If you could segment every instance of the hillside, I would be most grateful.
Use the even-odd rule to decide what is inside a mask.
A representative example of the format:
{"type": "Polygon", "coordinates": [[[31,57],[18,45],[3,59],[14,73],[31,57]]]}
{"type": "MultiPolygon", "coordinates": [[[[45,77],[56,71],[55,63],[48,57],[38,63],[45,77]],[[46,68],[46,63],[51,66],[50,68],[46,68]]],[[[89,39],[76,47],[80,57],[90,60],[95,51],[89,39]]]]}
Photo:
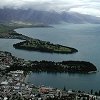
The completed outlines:
{"type": "Polygon", "coordinates": [[[40,11],[28,9],[27,10],[19,9],[8,9],[4,8],[6,9],[0,9],[0,21],[1,23],[14,21],[21,21],[35,23],[39,22],[37,23],[52,24],[56,24],[61,22],[76,23],[96,23],[96,24],[100,23],[100,18],[88,15],[81,14],[73,12],[64,12],[60,13],[53,11],[40,11]]]}

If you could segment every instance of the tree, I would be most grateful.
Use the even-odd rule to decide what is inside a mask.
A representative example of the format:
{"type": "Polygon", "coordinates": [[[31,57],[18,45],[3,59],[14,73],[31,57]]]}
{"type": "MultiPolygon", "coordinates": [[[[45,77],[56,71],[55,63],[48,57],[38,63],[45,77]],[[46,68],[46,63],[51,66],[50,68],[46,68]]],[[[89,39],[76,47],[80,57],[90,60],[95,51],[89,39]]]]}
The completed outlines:
{"type": "Polygon", "coordinates": [[[96,97],[98,94],[97,90],[95,93],[96,97]]]}
{"type": "Polygon", "coordinates": [[[99,89],[99,94],[98,94],[100,97],[100,91],[99,89]]]}
{"type": "Polygon", "coordinates": [[[91,94],[93,94],[93,89],[91,89],[91,94]]]}
{"type": "Polygon", "coordinates": [[[63,90],[66,91],[66,87],[64,86],[63,90]]]}

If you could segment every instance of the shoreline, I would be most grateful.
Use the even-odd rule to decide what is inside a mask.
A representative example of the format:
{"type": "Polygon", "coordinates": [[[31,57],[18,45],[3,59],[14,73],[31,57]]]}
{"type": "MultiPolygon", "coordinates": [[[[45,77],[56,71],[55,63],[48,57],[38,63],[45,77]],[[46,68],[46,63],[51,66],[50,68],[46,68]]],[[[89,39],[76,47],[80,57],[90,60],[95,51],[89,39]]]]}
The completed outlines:
{"type": "Polygon", "coordinates": [[[31,51],[45,52],[50,53],[66,54],[72,54],[78,52],[78,50],[74,48],[61,45],[57,44],[53,44],[47,41],[42,41],[37,39],[33,39],[29,41],[25,41],[18,43],[17,43],[12,46],[16,49],[19,49],[31,51]]]}
{"type": "MultiPolygon", "coordinates": [[[[4,31],[6,31],[9,33],[2,33],[0,34],[0,38],[13,39],[20,39],[24,41],[13,45],[16,49],[16,47],[20,49],[26,49],[30,50],[34,51],[32,50],[43,52],[54,53],[69,54],[75,53],[79,51],[73,48],[57,44],[53,44],[47,41],[43,41],[38,39],[34,39],[24,35],[20,34],[15,31],[13,30],[17,28],[22,28],[31,27],[33,26],[10,26],[8,27],[4,25],[5,26],[0,25],[5,29],[6,28],[8,29],[4,31]],[[24,46],[20,47],[20,43],[22,46],[24,42],[25,43],[24,46]]],[[[47,65],[51,64],[51,66],[56,67],[57,67],[57,64],[60,70],[58,71],[57,72],[70,72],[69,68],[68,70],[68,65],[67,67],[63,67],[62,62],[64,61],[60,62],[54,62],[54,63],[51,61],[45,61],[45,65],[46,63],[47,65]]],[[[82,71],[79,66],[80,66],[80,62],[81,62],[81,65],[82,63],[84,67],[84,62],[81,61],[74,61],[71,63],[75,63],[74,66],[75,64],[77,65],[73,67],[71,71],[72,72],[74,72],[75,69],[77,71],[75,72],[80,72],[82,71]]],[[[30,62],[31,71],[32,69],[32,64],[35,65],[33,64],[37,65],[35,67],[40,65],[43,64],[43,61],[39,62],[40,61],[36,61],[37,63],[37,64],[33,61],[34,62],[30,61],[29,64],[30,62]]],[[[37,71],[46,71],[48,70],[49,72],[48,68],[45,68],[48,66],[45,66],[44,70],[41,66],[41,68],[36,70],[37,71]]],[[[18,60],[15,61],[18,62],[14,64],[16,64],[19,63],[19,66],[24,66],[20,64],[21,61],[22,59],[18,60]]],[[[94,70],[88,69],[88,71],[86,72],[92,71],[96,71],[94,70]]],[[[27,61],[23,60],[24,63],[27,63],[25,62],[27,61]]],[[[88,64],[92,65],[92,64],[88,62],[88,64]]],[[[72,65],[70,65],[69,67],[70,69],[72,65]]],[[[54,71],[55,73],[56,71],[55,69],[54,71]]],[[[85,63],[87,63],[86,60],[85,63]]],[[[96,67],[95,69],[97,70],[96,67]]],[[[17,65],[13,65],[15,66],[17,65]]]]}
{"type": "Polygon", "coordinates": [[[12,71],[15,70],[22,70],[28,72],[32,71],[33,72],[42,72],[57,73],[88,73],[92,71],[97,71],[97,70],[96,66],[89,62],[83,61],[64,61],[60,62],[48,61],[43,60],[41,61],[33,61],[27,60],[27,61],[23,59],[19,58],[16,57],[11,54],[11,53],[3,51],[0,51],[0,56],[1,60],[0,63],[3,67],[1,67],[1,71],[4,70],[2,71],[6,71],[8,72],[12,70],[12,71]],[[4,66],[4,64],[5,65],[5,69],[4,66]]]}
{"type": "MultiPolygon", "coordinates": [[[[15,31],[14,30],[18,28],[24,28],[29,27],[27,28],[32,27],[32,26],[2,26],[1,24],[3,30],[3,28],[6,29],[7,28],[6,32],[4,32],[0,33],[0,38],[9,39],[19,39],[24,41],[19,43],[13,45],[13,46],[15,49],[19,49],[33,51],[45,52],[50,53],[57,53],[66,54],[70,54],[78,52],[78,50],[74,48],[61,45],[57,44],[50,43],[49,41],[44,41],[37,39],[32,38],[24,35],[22,34],[20,34],[15,31]],[[23,43],[26,44],[26,46],[21,46],[23,43]],[[27,43],[31,45],[27,47],[27,44],[25,43],[27,43]]],[[[34,27],[41,27],[39,26],[33,26],[34,27]]]]}
{"type": "MultiPolygon", "coordinates": [[[[69,71],[68,72],[68,65],[67,64],[63,64],[62,65],[63,60],[62,62],[58,62],[46,61],[44,64],[43,61],[39,62],[40,61],[33,62],[35,61],[26,61],[23,59],[12,56],[11,53],[7,52],[0,51],[2,52],[0,52],[2,55],[1,54],[1,58],[4,57],[5,57],[4,62],[2,59],[3,62],[0,63],[5,64],[5,66],[2,66],[6,68],[3,70],[3,74],[2,74],[3,76],[6,72],[7,74],[9,70],[10,72],[10,66],[16,70],[20,69],[26,71],[30,71],[29,67],[31,67],[31,69],[32,67],[31,72],[33,68],[33,70],[33,72],[38,72],[36,73],[41,72],[47,72],[47,71],[48,70],[49,73],[50,71],[51,73],[51,68],[49,71],[48,68],[50,68],[48,67],[43,66],[46,65],[46,64],[51,66],[55,68],[55,67],[59,66],[59,70],[58,71],[52,70],[52,72],[56,73],[75,73],[86,74],[84,73],[89,74],[93,74],[90,72],[98,72],[96,71],[91,71],[87,72],[89,71],[84,72],[82,71],[81,73],[79,66],[81,65],[79,64],[81,61],[74,61],[73,60],[71,64],[74,62],[74,64],[75,64],[77,65],[75,65],[74,66],[73,68],[73,65],[71,65],[69,65],[69,69],[70,70],[71,67],[71,71],[69,71]],[[7,64],[6,60],[8,60],[6,58],[8,57],[9,58],[10,56],[11,60],[10,58],[11,61],[7,64]],[[41,65],[42,69],[38,69],[36,71],[35,67],[39,66],[38,67],[41,65]],[[75,69],[77,69],[78,67],[78,71],[75,71],[75,69]],[[79,62],[77,64],[75,63],[77,62],[79,62]],[[14,64],[16,65],[18,66],[14,66],[14,64]],[[14,67],[18,67],[18,69],[16,68],[14,67]],[[45,69],[42,68],[47,68],[47,69],[46,69],[45,69]],[[9,66],[9,67],[6,66],[10,65],[9,66]],[[23,69],[21,69],[22,66],[23,69]],[[66,69],[67,69],[66,72],[65,69],[66,69]],[[63,70],[64,67],[64,71],[63,70]],[[74,69],[74,72],[73,70],[74,69]]],[[[71,93],[69,93],[66,92],[67,96],[69,94],[71,93]]],[[[95,70],[97,70],[94,66],[93,69],[95,68],[95,70]]],[[[79,93],[79,97],[81,94],[82,93],[79,93]]],[[[66,63],[69,61],[65,61],[65,63],[66,63]]],[[[77,97],[77,93],[78,93],[77,91],[76,95],[77,97]]],[[[24,37],[27,39],[29,38],[24,37]]],[[[15,38],[13,37],[12,37],[10,38],[15,38]]],[[[24,38],[22,37],[21,37],[19,38],[24,38]]],[[[90,65],[92,64],[90,63],[89,63],[90,65]]],[[[29,85],[28,82],[27,85],[29,85]]],[[[85,92],[84,95],[86,95],[85,92]]],[[[73,93],[75,92],[70,92],[73,93]]],[[[10,86],[9,84],[8,86],[10,86]]],[[[85,68],[86,70],[86,67],[85,68]]]]}
{"type": "Polygon", "coordinates": [[[15,71],[11,71],[5,75],[5,76],[2,80],[0,84],[0,97],[2,100],[6,99],[6,100],[10,98],[12,100],[16,99],[17,100],[28,100],[32,99],[37,100],[37,99],[44,100],[66,100],[70,98],[72,98],[69,100],[78,100],[76,99],[80,100],[84,98],[84,96],[86,100],[91,100],[89,99],[93,98],[93,100],[99,100],[100,96],[100,92],[99,91],[95,91],[92,89],[88,91],[86,91],[78,89],[68,89],[64,86],[63,88],[58,88],[42,85],[37,86],[31,83],[23,81],[26,79],[24,79],[25,75],[24,77],[24,72],[21,70],[17,70],[15,71]]]}

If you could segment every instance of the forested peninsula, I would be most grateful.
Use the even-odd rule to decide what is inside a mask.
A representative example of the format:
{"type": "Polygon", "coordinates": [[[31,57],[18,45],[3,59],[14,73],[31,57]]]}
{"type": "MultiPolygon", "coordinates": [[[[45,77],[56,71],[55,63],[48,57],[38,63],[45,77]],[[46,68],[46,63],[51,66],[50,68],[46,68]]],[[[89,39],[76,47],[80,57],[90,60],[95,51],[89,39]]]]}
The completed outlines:
{"type": "Polygon", "coordinates": [[[65,54],[69,54],[74,53],[79,51],[75,49],[70,47],[64,46],[57,44],[53,44],[49,42],[45,41],[42,41],[37,39],[33,39],[29,41],[25,41],[12,45],[15,47],[13,48],[26,50],[33,51],[47,52],[50,53],[58,53],[65,54]]]}
{"type": "Polygon", "coordinates": [[[44,61],[29,61],[28,66],[25,62],[22,64],[18,63],[14,63],[13,66],[10,67],[10,70],[21,70],[28,71],[37,72],[41,72],[56,73],[67,73],[65,72],[74,73],[83,73],[96,72],[97,70],[96,66],[89,62],[83,61],[64,61],[60,62],[46,61],[42,60],[44,61]]]}

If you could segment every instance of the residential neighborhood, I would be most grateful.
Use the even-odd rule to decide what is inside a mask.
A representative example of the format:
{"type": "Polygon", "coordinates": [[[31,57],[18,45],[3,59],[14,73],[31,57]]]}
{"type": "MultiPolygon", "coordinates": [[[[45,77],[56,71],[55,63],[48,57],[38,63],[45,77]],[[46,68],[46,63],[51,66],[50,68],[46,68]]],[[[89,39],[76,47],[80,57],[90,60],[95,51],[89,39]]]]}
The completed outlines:
{"type": "Polygon", "coordinates": [[[64,87],[64,89],[60,89],[52,87],[45,86],[45,84],[40,86],[37,86],[33,84],[29,83],[26,81],[24,80],[26,80],[27,72],[26,72],[22,70],[11,70],[13,71],[8,70],[12,64],[18,61],[19,65],[23,65],[24,66],[30,63],[27,61],[22,60],[24,59],[18,59],[10,54],[11,53],[6,52],[2,52],[1,50],[0,55],[0,100],[100,100],[100,98],[99,94],[88,93],[80,91],[71,90],[70,88],[70,90],[66,90],[64,87]]]}
{"type": "Polygon", "coordinates": [[[0,100],[100,100],[100,97],[98,96],[93,95],[85,93],[84,91],[84,93],[80,92],[81,93],[71,90],[65,90],[57,89],[45,86],[36,86],[32,84],[26,83],[25,80],[24,72],[20,70],[16,70],[18,71],[11,71],[2,77],[2,80],[0,84],[0,100]]]}

